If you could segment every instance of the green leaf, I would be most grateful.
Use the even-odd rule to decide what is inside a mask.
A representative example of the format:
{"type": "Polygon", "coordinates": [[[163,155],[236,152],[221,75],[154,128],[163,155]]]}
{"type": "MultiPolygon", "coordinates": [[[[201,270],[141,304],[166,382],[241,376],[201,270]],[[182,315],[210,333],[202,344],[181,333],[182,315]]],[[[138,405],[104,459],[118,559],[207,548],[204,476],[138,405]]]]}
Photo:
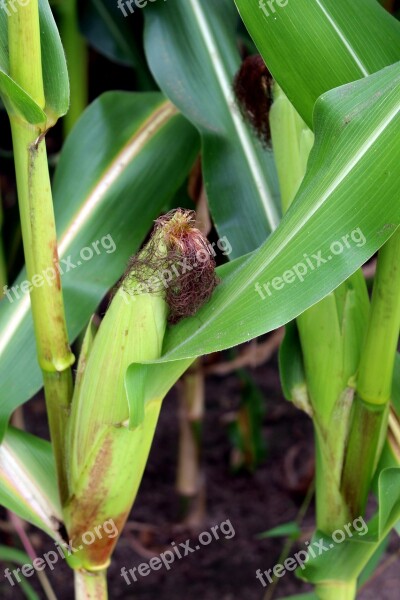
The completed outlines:
{"type": "Polygon", "coordinates": [[[360,536],[356,534],[356,527],[351,528],[354,537],[349,537],[340,543],[333,542],[331,538],[324,536],[318,531],[315,537],[324,539],[327,550],[320,555],[306,563],[304,570],[296,572],[300,577],[310,582],[315,583],[332,579],[343,581],[351,581],[358,577],[378,549],[381,544],[400,517],[400,468],[390,468],[381,472],[379,480],[379,512],[367,523],[368,529],[366,533],[360,521],[356,524],[365,535],[360,536]]]}
{"type": "Polygon", "coordinates": [[[24,552],[20,550],[6,546],[0,545],[0,561],[8,561],[13,562],[19,564],[24,564],[30,560],[28,555],[24,552]]]}
{"type": "Polygon", "coordinates": [[[46,103],[45,110],[51,125],[60,117],[67,113],[69,106],[69,83],[67,67],[64,52],[58,30],[49,5],[48,0],[39,0],[40,19],[42,54],[42,63],[44,87],[46,103]]]}
{"type": "Polygon", "coordinates": [[[44,129],[54,124],[58,118],[67,112],[69,104],[69,87],[68,76],[65,58],[61,42],[56,25],[47,0],[39,0],[39,7],[42,53],[42,62],[43,76],[46,104],[44,112],[35,102],[9,75],[8,35],[7,20],[7,14],[5,10],[0,10],[0,93],[9,111],[16,112],[24,119],[32,124],[43,124],[44,129]]]}
{"type": "Polygon", "coordinates": [[[58,531],[58,527],[62,519],[57,486],[57,482],[54,460],[50,443],[23,431],[9,427],[3,442],[0,446],[0,505],[4,506],[25,520],[40,528],[56,540],[61,540],[58,531]]]}
{"type": "Polygon", "coordinates": [[[92,317],[89,323],[85,333],[79,355],[79,359],[78,363],[76,377],[75,376],[74,392],[77,397],[78,396],[80,387],[82,383],[83,378],[86,367],[98,328],[94,321],[94,317],[92,317]]]}
{"type": "Polygon", "coordinates": [[[29,123],[38,125],[44,123],[46,120],[46,114],[26,92],[17,84],[0,68],[0,93],[3,101],[9,113],[13,113],[16,112],[29,123]]]}
{"type": "Polygon", "coordinates": [[[233,248],[231,258],[238,257],[258,247],[279,223],[279,210],[277,206],[277,179],[271,152],[264,149],[244,121],[236,104],[233,89],[233,80],[241,62],[235,42],[236,24],[237,17],[232,3],[225,0],[175,0],[167,3],[161,1],[148,6],[145,11],[145,44],[147,57],[154,76],[163,91],[198,129],[202,137],[203,149],[202,163],[207,194],[212,215],[220,236],[226,236],[233,248]]]}
{"type": "Polygon", "coordinates": [[[150,73],[146,62],[142,45],[142,11],[137,11],[127,19],[118,7],[116,0],[87,0],[82,3],[80,23],[82,31],[92,47],[112,61],[135,68],[136,76],[140,89],[150,90],[155,88],[154,81],[150,73]]]}
{"type": "Polygon", "coordinates": [[[44,112],[36,103],[17,83],[13,81],[9,75],[8,35],[7,14],[5,10],[0,10],[0,97],[9,111],[16,111],[25,119],[30,123],[35,124],[46,122],[46,116],[44,112]]]}
{"type": "Polygon", "coordinates": [[[315,110],[316,142],[310,157],[307,174],[293,204],[278,229],[257,251],[230,265],[210,301],[192,318],[183,321],[169,331],[166,337],[164,361],[193,357],[230,347],[249,340],[283,325],[323,298],[351,275],[382,246],[400,224],[400,146],[397,141],[400,134],[400,62],[370,77],[326,93],[318,100],[315,110]],[[301,264],[308,272],[303,276],[290,276],[289,283],[282,284],[282,275],[301,264]],[[315,261],[308,268],[304,261],[311,258],[315,261]],[[278,289],[271,287],[276,277],[281,277],[276,282],[278,289]],[[314,256],[320,254],[325,262],[321,263],[314,256]]]}
{"type": "MultiPolygon", "coordinates": [[[[83,329],[104,295],[125,271],[128,258],[137,251],[156,218],[184,181],[197,155],[199,144],[197,132],[160,93],[140,94],[113,92],[102,96],[87,109],[68,138],[60,158],[54,180],[54,198],[60,257],[64,259],[62,280],[70,340],[74,339],[83,329]],[[91,255],[81,250],[89,248],[94,256],[89,261],[82,257],[91,255]],[[94,250],[93,243],[101,241],[94,250]]],[[[42,385],[40,372],[37,364],[29,297],[21,295],[18,301],[10,290],[12,302],[5,297],[0,303],[0,440],[3,434],[8,417],[15,408],[33,395],[42,385]]],[[[23,271],[15,284],[19,284],[27,278],[23,271]]]]}
{"type": "Polygon", "coordinates": [[[159,364],[133,363],[127,370],[125,377],[125,385],[129,406],[130,413],[129,420],[129,429],[133,429],[140,425],[144,418],[144,411],[146,403],[154,401],[160,402],[180,377],[189,367],[194,360],[188,359],[169,363],[159,364]]]}
{"type": "Polygon", "coordinates": [[[329,90],[376,72],[400,60],[400,24],[374,0],[303,0],[289,1],[282,7],[275,6],[274,10],[266,9],[266,13],[261,9],[259,0],[235,0],[243,21],[272,74],[307,124],[311,127],[314,104],[319,96],[329,90]]]}

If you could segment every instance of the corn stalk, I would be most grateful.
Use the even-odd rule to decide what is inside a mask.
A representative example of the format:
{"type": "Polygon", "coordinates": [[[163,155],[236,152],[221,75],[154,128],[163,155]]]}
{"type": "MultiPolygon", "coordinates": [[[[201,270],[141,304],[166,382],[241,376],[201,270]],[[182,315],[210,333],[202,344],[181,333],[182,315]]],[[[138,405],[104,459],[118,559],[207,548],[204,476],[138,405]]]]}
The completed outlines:
{"type": "MultiPolygon", "coordinates": [[[[23,242],[28,281],[32,281],[40,274],[51,270],[56,272],[55,286],[30,286],[30,296],[39,364],[42,370],[49,423],[56,461],[61,497],[65,498],[67,494],[63,456],[63,443],[72,390],[71,364],[75,361],[69,347],[58,264],[58,254],[54,216],[45,140],[46,126],[33,126],[22,119],[20,115],[11,112],[10,116],[23,242]]],[[[44,109],[46,105],[43,80],[38,0],[32,0],[25,6],[19,6],[17,11],[11,11],[8,20],[10,75],[31,97],[40,108],[44,109]]]]}

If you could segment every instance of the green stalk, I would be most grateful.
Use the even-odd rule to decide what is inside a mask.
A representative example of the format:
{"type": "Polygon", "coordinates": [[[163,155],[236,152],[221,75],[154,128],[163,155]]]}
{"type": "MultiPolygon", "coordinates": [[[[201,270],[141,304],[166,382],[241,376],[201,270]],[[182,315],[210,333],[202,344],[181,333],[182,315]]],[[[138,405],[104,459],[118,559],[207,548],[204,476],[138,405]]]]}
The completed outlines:
{"type": "Polygon", "coordinates": [[[70,108],[63,120],[64,136],[67,136],[86,107],[88,102],[88,53],[85,41],[79,30],[77,0],[64,0],[59,4],[60,24],[60,33],[64,48],[67,60],[71,95],[70,108]]]}
{"type": "MultiPolygon", "coordinates": [[[[23,121],[18,115],[10,115],[23,242],[30,296],[39,364],[42,370],[50,429],[55,453],[61,496],[66,493],[62,454],[63,441],[72,388],[72,381],[70,367],[74,360],[69,347],[58,265],[57,243],[46,147],[42,130],[23,121]],[[42,275],[51,272],[54,276],[53,285],[48,285],[42,275]]],[[[25,6],[21,6],[8,17],[10,76],[44,109],[45,103],[42,70],[38,4],[38,0],[32,0],[25,6]]]]}
{"type": "Polygon", "coordinates": [[[343,477],[343,490],[354,517],[363,514],[371,481],[375,470],[382,446],[382,440],[387,428],[387,418],[392,386],[394,364],[400,329],[400,232],[396,231],[380,251],[372,298],[372,306],[365,347],[361,360],[357,384],[356,402],[343,477]],[[353,477],[357,472],[357,479],[353,477]]]}
{"type": "MultiPolygon", "coordinates": [[[[317,527],[328,534],[344,524],[347,517],[347,512],[340,490],[340,480],[347,433],[347,425],[352,399],[343,383],[344,379],[345,348],[343,340],[340,317],[344,311],[341,297],[346,295],[346,283],[342,290],[331,294],[297,318],[307,380],[307,385],[313,410],[313,417],[315,430],[317,469],[316,484],[317,527]],[[332,436],[331,422],[335,422],[335,429],[332,436]]],[[[308,158],[313,144],[314,136],[301,119],[280,88],[276,86],[270,117],[273,146],[282,195],[282,207],[284,212],[289,208],[300,186],[306,171],[308,158]]]]}
{"type": "Polygon", "coordinates": [[[10,75],[33,99],[43,109],[45,105],[45,101],[41,55],[41,48],[38,0],[32,0],[25,6],[20,6],[8,16],[8,33],[9,49],[10,75]]]}
{"type": "Polygon", "coordinates": [[[372,308],[365,347],[361,361],[357,385],[358,396],[365,402],[375,405],[383,406],[389,402],[391,394],[394,364],[400,329],[400,230],[397,230],[379,252],[377,270],[372,299],[372,308]]]}
{"type": "MultiPolygon", "coordinates": [[[[341,480],[354,393],[354,381],[360,359],[360,355],[368,317],[369,303],[366,283],[360,270],[336,290],[298,317],[297,322],[300,337],[309,396],[313,411],[316,445],[316,482],[317,528],[327,534],[342,528],[348,522],[349,511],[341,489],[341,480]]],[[[270,117],[273,146],[281,188],[283,212],[289,208],[305,175],[308,157],[313,143],[313,134],[305,125],[281,90],[277,88],[270,117]]],[[[322,600],[351,600],[355,599],[357,572],[350,581],[332,580],[320,582],[316,587],[316,596],[322,600]]]]}
{"type": "Polygon", "coordinates": [[[107,589],[107,573],[105,569],[97,572],[90,572],[83,570],[74,570],[75,590],[75,600],[107,600],[108,596],[107,589]]]}

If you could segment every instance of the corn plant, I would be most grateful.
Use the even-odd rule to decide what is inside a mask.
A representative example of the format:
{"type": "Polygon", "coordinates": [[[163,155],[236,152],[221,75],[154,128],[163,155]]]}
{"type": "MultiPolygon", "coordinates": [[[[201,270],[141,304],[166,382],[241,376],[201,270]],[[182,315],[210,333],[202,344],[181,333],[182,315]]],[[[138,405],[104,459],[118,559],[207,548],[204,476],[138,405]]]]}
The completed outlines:
{"type": "Polygon", "coordinates": [[[87,101],[86,50],[77,30],[77,4],[73,0],[60,3],[61,40],[47,0],[31,0],[27,5],[3,2],[0,11],[0,94],[10,120],[26,268],[11,287],[4,286],[0,310],[0,503],[47,533],[62,547],[69,539],[79,550],[66,558],[75,575],[76,598],[107,598],[106,573],[118,536],[84,544],[85,535],[111,518],[121,534],[140,485],[163,400],[167,392],[198,357],[239,345],[286,324],[286,335],[279,354],[284,395],[313,419],[316,447],[316,535],[330,541],[333,532],[364,513],[370,492],[379,499],[376,514],[368,521],[368,534],[332,544],[330,552],[309,561],[298,575],[315,586],[314,598],[355,599],[359,576],[400,518],[399,359],[396,353],[400,326],[400,24],[375,0],[201,0],[155,1],[144,8],[144,49],[147,64],[135,63],[145,90],[155,81],[161,91],[107,92],[95,100],[78,119],[87,101]],[[193,214],[179,208],[181,192],[199,153],[211,217],[220,237],[226,237],[232,247],[230,262],[216,269],[205,239],[195,227],[193,214]],[[8,424],[13,411],[31,398],[43,385],[52,444],[8,424]],[[51,181],[46,152],[46,133],[68,112],[70,99],[68,69],[71,73],[71,111],[65,125],[67,137],[51,181]],[[242,66],[237,36],[239,18],[251,37],[245,43],[261,56],[242,66]],[[361,267],[378,252],[371,299],[361,267]],[[92,316],[107,293],[116,288],[101,325],[92,316]],[[184,261],[186,272],[164,286],[157,273],[175,270],[184,261]],[[100,238],[105,252],[85,261],[81,251],[100,238]],[[76,366],[70,346],[79,336],[82,341],[76,366]],[[144,243],[155,220],[153,236],[144,243]],[[199,251],[208,259],[199,264],[199,251]]]}

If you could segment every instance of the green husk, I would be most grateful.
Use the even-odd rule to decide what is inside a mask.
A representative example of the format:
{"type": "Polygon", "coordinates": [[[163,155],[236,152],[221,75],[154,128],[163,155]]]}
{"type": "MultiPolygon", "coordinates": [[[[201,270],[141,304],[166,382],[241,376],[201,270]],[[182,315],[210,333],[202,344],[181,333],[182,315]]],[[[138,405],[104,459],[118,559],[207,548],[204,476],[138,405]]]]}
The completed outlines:
{"type": "Polygon", "coordinates": [[[196,251],[203,248],[205,240],[194,226],[193,213],[179,209],[157,221],[155,232],[146,247],[131,261],[130,270],[115,295],[97,333],[91,323],[84,340],[68,426],[65,467],[67,475],[68,497],[63,507],[64,518],[69,538],[78,551],[68,558],[72,567],[83,572],[105,571],[119,535],[108,536],[104,534],[89,544],[87,532],[94,532],[106,522],[111,520],[120,535],[136,496],[151,446],[163,398],[157,396],[145,402],[138,383],[137,393],[127,395],[126,376],[128,368],[134,363],[141,370],[140,364],[156,360],[161,356],[164,333],[173,309],[183,304],[179,296],[181,290],[186,300],[188,289],[197,304],[199,296],[214,278],[213,261],[211,257],[206,266],[196,259],[196,251]],[[178,276],[166,285],[153,285],[156,272],[167,267],[173,270],[182,260],[192,262],[191,278],[178,276]],[[201,289],[193,289],[193,281],[199,282],[201,289]]]}
{"type": "MultiPolygon", "coordinates": [[[[168,308],[163,296],[155,294],[128,295],[122,286],[116,294],[94,340],[88,356],[85,370],[73,399],[67,439],[66,461],[69,498],[64,507],[65,524],[74,546],[82,546],[82,535],[112,518],[120,533],[130,510],[138,489],[150,448],[162,401],[137,409],[142,415],[136,428],[132,431],[128,429],[129,407],[125,387],[125,372],[131,363],[155,360],[160,357],[164,333],[167,324],[168,308]]],[[[83,550],[74,555],[74,564],[80,568],[91,570],[103,569],[108,565],[117,537],[110,539],[105,537],[93,544],[84,546],[83,550]]]]}

